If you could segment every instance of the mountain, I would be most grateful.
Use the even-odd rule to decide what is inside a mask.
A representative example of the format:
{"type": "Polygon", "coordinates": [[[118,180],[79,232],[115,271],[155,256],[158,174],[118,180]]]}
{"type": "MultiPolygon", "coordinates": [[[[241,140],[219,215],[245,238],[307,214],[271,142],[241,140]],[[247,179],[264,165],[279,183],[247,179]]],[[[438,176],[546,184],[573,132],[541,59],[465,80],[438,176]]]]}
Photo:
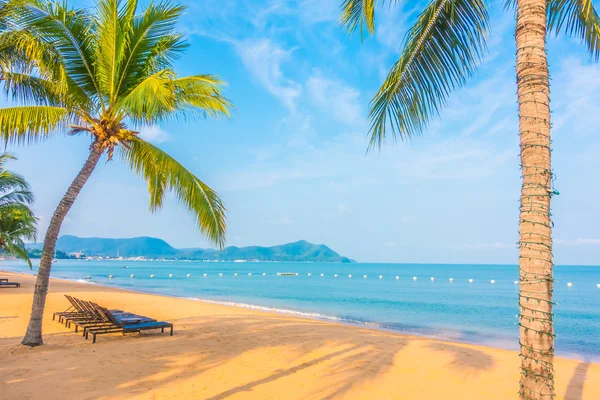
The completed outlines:
{"type": "MultiPolygon", "coordinates": [[[[162,239],[147,237],[141,237],[120,239],[100,238],[81,238],[76,236],[66,235],[58,239],[56,249],[68,253],[82,253],[88,256],[117,257],[137,257],[204,260],[221,260],[225,261],[244,260],[271,261],[329,262],[352,262],[347,258],[342,256],[325,245],[316,245],[303,240],[291,243],[269,247],[252,246],[248,247],[239,247],[233,246],[227,247],[222,250],[194,248],[176,249],[162,239]]],[[[26,246],[32,250],[41,248],[41,244],[36,243],[26,246]]]]}

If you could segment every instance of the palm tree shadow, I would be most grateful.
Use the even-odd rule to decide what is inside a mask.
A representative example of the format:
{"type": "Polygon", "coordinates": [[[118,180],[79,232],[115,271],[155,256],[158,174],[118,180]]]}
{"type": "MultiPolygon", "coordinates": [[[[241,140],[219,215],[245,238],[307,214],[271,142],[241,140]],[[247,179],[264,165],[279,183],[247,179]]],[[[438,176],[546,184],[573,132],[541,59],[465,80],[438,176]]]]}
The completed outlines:
{"type": "Polygon", "coordinates": [[[585,379],[590,363],[586,362],[581,362],[575,369],[573,375],[570,380],[565,393],[565,400],[583,400],[583,391],[585,379]]]}

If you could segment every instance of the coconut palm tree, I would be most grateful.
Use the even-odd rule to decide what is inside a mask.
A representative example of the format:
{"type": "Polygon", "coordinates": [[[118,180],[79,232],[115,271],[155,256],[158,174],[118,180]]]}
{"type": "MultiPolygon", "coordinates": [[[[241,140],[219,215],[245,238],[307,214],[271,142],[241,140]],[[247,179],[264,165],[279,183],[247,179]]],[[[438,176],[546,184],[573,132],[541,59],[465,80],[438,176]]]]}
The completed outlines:
{"type": "Polygon", "coordinates": [[[6,161],[16,159],[8,154],[0,154],[0,252],[20,258],[26,261],[31,269],[32,265],[26,250],[24,240],[35,241],[37,236],[37,219],[29,207],[33,202],[33,196],[28,184],[23,177],[10,171],[5,169],[6,161]]]}
{"type": "MultiPolygon", "coordinates": [[[[519,112],[519,125],[522,178],[519,242],[520,288],[519,300],[520,312],[521,379],[519,392],[522,399],[548,399],[554,396],[554,374],[553,370],[554,336],[552,313],[553,268],[550,208],[551,197],[558,193],[553,189],[550,150],[550,94],[548,65],[546,55],[546,37],[548,31],[565,32],[582,40],[596,60],[600,54],[600,20],[590,0],[507,0],[507,9],[516,10],[516,66],[519,112]]],[[[370,104],[370,148],[383,146],[388,134],[403,139],[423,133],[432,117],[436,116],[445,103],[452,90],[463,85],[475,70],[478,63],[485,54],[489,22],[488,10],[491,0],[431,0],[407,33],[400,56],[370,104]]],[[[357,29],[373,34],[375,29],[375,8],[385,3],[396,4],[396,0],[343,0],[341,21],[351,33],[357,29]]]]}
{"type": "Polygon", "coordinates": [[[177,76],[172,63],[179,57],[186,46],[183,36],[175,28],[186,7],[167,1],[151,4],[141,11],[136,0],[99,0],[93,10],[69,8],[66,2],[49,2],[45,0],[8,0],[3,4],[0,19],[5,28],[0,34],[0,68],[6,92],[18,106],[0,109],[0,135],[6,143],[26,144],[49,138],[62,132],[72,135],[87,135],[91,140],[86,161],[60,201],[51,219],[45,237],[29,324],[22,343],[31,346],[42,345],[42,320],[51,267],[51,260],[62,223],[73,203],[104,154],[111,161],[116,150],[124,162],[147,182],[151,210],[155,211],[163,205],[165,195],[169,190],[192,213],[200,230],[211,241],[222,247],[225,239],[225,207],[217,194],[191,172],[166,153],[138,136],[140,127],[179,117],[217,117],[229,115],[230,103],[222,94],[223,81],[212,75],[177,76]]]}

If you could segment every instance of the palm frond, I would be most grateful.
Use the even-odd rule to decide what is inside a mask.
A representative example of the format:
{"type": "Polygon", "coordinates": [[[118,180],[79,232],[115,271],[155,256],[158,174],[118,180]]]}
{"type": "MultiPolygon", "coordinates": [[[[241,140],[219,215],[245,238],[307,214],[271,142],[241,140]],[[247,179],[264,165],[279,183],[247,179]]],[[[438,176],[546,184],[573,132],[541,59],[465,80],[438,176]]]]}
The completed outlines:
{"type": "Polygon", "coordinates": [[[55,133],[58,128],[66,126],[71,118],[69,111],[65,108],[49,106],[23,106],[19,107],[0,108],[0,138],[7,143],[15,143],[20,144],[33,142],[47,138],[50,134],[55,133]]]}
{"type": "Polygon", "coordinates": [[[120,153],[123,159],[131,168],[135,172],[143,177],[147,183],[150,196],[150,210],[155,211],[161,207],[167,190],[173,192],[178,200],[186,206],[193,214],[200,229],[208,239],[222,247],[225,242],[226,218],[225,219],[226,208],[216,192],[215,192],[173,158],[158,148],[140,139],[136,138],[130,141],[127,145],[120,148],[120,153]]]}
{"type": "Polygon", "coordinates": [[[558,35],[563,29],[566,35],[579,38],[586,46],[593,58],[597,61],[600,59],[600,17],[595,9],[591,0],[549,0],[548,5],[548,30],[553,31],[558,35]]]}
{"type": "Polygon", "coordinates": [[[10,98],[15,102],[19,104],[32,104],[58,106],[64,105],[64,100],[66,96],[66,87],[59,82],[45,79],[40,77],[27,74],[10,71],[4,71],[2,72],[5,95],[10,98]]]}
{"type": "Polygon", "coordinates": [[[184,112],[189,116],[196,114],[213,117],[228,116],[231,103],[222,94],[222,87],[225,83],[212,75],[201,75],[177,78],[173,70],[166,69],[149,76],[130,92],[121,102],[120,106],[128,117],[138,123],[151,123],[171,117],[184,112]]]}
{"type": "Polygon", "coordinates": [[[375,7],[380,3],[384,3],[384,0],[345,0],[342,4],[342,14],[340,18],[340,23],[344,26],[348,32],[353,32],[358,28],[360,28],[360,33],[363,37],[365,29],[371,36],[375,30],[375,7]]]}
{"type": "Polygon", "coordinates": [[[15,30],[30,31],[41,40],[50,44],[60,56],[63,65],[71,80],[91,97],[97,99],[104,108],[104,97],[95,79],[94,51],[97,41],[94,30],[95,26],[93,18],[83,9],[68,9],[65,3],[58,3],[41,0],[11,0],[9,4],[12,10],[11,14],[15,30]]]}
{"type": "Polygon", "coordinates": [[[178,21],[186,7],[182,5],[174,4],[169,1],[164,1],[157,4],[150,4],[141,15],[137,15],[133,20],[131,30],[128,34],[128,41],[127,46],[124,50],[125,54],[117,88],[117,93],[126,95],[148,77],[164,69],[170,69],[170,62],[176,58],[178,53],[186,47],[181,35],[175,32],[178,21]]]}
{"type": "Polygon", "coordinates": [[[395,63],[382,86],[372,100],[370,109],[371,131],[370,148],[382,145],[385,140],[387,128],[391,129],[395,139],[397,134],[402,139],[421,133],[433,116],[438,114],[451,91],[463,85],[468,77],[472,75],[478,62],[486,50],[486,37],[489,26],[489,17],[485,0],[433,0],[419,16],[417,21],[407,34],[403,51],[399,60],[395,63]]]}

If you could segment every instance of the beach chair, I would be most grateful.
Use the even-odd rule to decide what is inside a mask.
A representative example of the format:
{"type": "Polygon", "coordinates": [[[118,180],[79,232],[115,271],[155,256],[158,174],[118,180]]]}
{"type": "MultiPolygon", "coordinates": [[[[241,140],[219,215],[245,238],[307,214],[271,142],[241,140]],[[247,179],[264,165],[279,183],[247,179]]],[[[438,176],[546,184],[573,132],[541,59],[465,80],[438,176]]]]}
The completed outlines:
{"type": "MultiPolygon", "coordinates": [[[[68,326],[69,328],[71,324],[75,325],[75,332],[78,332],[78,328],[83,328],[82,336],[85,336],[88,329],[93,328],[105,328],[112,327],[113,323],[98,310],[99,306],[93,302],[81,301],[94,315],[94,318],[86,320],[79,319],[71,320],[68,326]]],[[[152,318],[131,313],[121,312],[121,313],[110,310],[116,319],[123,324],[136,324],[150,322],[156,322],[156,320],[152,318]]]]}
{"type": "MultiPolygon", "coordinates": [[[[76,298],[68,295],[65,296],[71,305],[67,310],[60,312],[55,312],[53,316],[53,321],[57,315],[59,318],[59,322],[63,323],[64,322],[67,326],[69,320],[80,319],[89,319],[94,317],[94,312],[87,307],[82,300],[76,298]]],[[[123,311],[114,309],[115,310],[110,310],[114,313],[123,313],[123,311]]]]}
{"type": "Polygon", "coordinates": [[[110,333],[121,333],[124,335],[127,333],[139,333],[144,330],[161,329],[161,333],[164,333],[164,328],[170,328],[170,335],[173,336],[173,324],[168,322],[160,321],[133,323],[129,324],[121,322],[111,311],[99,306],[96,308],[112,325],[96,328],[88,328],[85,333],[85,337],[87,340],[91,332],[93,339],[93,343],[96,343],[96,336],[98,335],[110,333]]]}
{"type": "Polygon", "coordinates": [[[0,287],[13,287],[17,288],[21,286],[19,282],[10,282],[9,283],[8,278],[0,278],[0,287]]]}

